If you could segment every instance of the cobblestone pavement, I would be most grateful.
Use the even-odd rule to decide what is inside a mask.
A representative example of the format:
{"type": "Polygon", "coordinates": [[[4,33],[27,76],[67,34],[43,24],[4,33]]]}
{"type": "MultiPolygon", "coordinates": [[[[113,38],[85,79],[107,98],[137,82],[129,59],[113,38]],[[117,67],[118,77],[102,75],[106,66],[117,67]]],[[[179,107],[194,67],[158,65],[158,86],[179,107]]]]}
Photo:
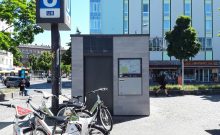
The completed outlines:
{"type": "MultiPolygon", "coordinates": [[[[220,133],[220,125],[219,127],[220,121],[220,95],[202,96],[194,96],[190,95],[188,96],[166,97],[159,97],[157,98],[151,97],[150,101],[151,103],[151,113],[149,117],[138,116],[128,117],[114,116],[114,126],[111,135],[219,135],[220,133]]],[[[12,135],[12,127],[11,125],[13,120],[14,110],[9,108],[1,107],[0,105],[0,135],[12,135]]],[[[20,104],[25,101],[13,101],[9,101],[11,102],[20,104]]],[[[38,103],[40,98],[34,100],[36,100],[38,103]]]]}

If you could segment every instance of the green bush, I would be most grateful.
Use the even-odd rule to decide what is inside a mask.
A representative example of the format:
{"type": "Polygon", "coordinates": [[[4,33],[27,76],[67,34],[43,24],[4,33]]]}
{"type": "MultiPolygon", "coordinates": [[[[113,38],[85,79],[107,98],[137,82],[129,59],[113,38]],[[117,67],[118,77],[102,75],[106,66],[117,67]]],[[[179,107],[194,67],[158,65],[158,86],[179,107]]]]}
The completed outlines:
{"type": "Polygon", "coordinates": [[[19,89],[15,88],[4,88],[0,89],[0,94],[12,93],[13,92],[19,92],[19,89]]]}
{"type": "MultiPolygon", "coordinates": [[[[183,89],[181,85],[166,85],[166,88],[169,90],[183,90],[187,91],[200,90],[206,90],[215,89],[219,89],[220,91],[220,85],[208,85],[200,84],[202,85],[197,84],[193,85],[184,85],[183,89]]],[[[160,86],[158,85],[154,85],[156,86],[150,86],[150,91],[154,91],[159,89],[160,86]]]]}

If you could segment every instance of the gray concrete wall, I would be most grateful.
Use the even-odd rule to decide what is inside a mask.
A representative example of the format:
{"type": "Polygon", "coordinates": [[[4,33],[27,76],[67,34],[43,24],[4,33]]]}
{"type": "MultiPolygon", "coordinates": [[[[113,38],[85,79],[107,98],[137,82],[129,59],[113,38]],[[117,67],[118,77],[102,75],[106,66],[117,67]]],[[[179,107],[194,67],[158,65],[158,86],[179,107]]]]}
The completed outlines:
{"type": "Polygon", "coordinates": [[[113,54],[114,52],[113,59],[113,66],[114,64],[113,70],[114,76],[113,85],[114,89],[113,96],[114,94],[113,103],[114,107],[113,105],[114,110],[113,111],[114,115],[150,115],[149,90],[149,49],[148,45],[149,37],[145,36],[124,36],[114,37],[113,42],[113,54]],[[138,96],[128,95],[130,96],[119,96],[119,89],[118,68],[118,58],[142,58],[142,71],[143,75],[142,76],[142,95],[138,96]]]}
{"type": "Polygon", "coordinates": [[[71,39],[72,45],[71,43],[72,55],[72,88],[71,95],[76,95],[74,96],[81,95],[83,96],[84,89],[84,85],[83,80],[84,82],[83,65],[83,37],[72,37],[71,39]]]}

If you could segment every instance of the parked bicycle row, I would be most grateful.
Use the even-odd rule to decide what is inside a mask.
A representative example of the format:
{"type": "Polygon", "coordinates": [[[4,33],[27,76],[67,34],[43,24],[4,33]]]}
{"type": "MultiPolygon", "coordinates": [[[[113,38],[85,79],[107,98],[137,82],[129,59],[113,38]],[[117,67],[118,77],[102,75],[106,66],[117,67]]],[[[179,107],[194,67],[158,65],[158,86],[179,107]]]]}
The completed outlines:
{"type": "Polygon", "coordinates": [[[92,94],[96,94],[97,100],[93,106],[92,109],[88,110],[86,104],[87,106],[87,98],[84,99],[84,102],[81,101],[82,96],[74,96],[70,98],[64,94],[63,96],[68,99],[62,103],[60,106],[56,114],[53,113],[47,105],[47,103],[51,97],[59,98],[50,93],[43,91],[35,90],[35,92],[42,94],[42,100],[40,105],[36,106],[32,101],[33,97],[29,96],[26,102],[29,107],[24,109],[23,107],[11,104],[7,104],[1,103],[0,105],[8,107],[15,108],[16,112],[14,124],[13,129],[14,135],[53,135],[57,134],[66,135],[108,135],[112,129],[113,123],[111,115],[108,109],[104,104],[99,95],[99,93],[108,90],[105,88],[102,88],[88,92],[86,96],[90,96],[92,94]],[[51,127],[45,119],[49,119],[53,121],[53,126],[51,127]]]}

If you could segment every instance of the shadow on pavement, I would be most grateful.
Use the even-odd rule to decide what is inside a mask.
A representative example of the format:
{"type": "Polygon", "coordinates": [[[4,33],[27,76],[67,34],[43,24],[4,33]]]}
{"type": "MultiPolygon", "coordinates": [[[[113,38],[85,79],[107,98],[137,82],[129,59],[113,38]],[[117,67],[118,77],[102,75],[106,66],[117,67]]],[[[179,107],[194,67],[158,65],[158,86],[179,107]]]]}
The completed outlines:
{"type": "Polygon", "coordinates": [[[211,130],[204,130],[207,132],[211,135],[220,135],[220,129],[215,129],[211,130]]]}
{"type": "Polygon", "coordinates": [[[113,123],[116,124],[122,123],[125,122],[139,119],[144,118],[149,116],[113,116],[113,123]]]}
{"type": "Polygon", "coordinates": [[[2,129],[14,123],[15,122],[0,122],[0,129],[2,129]]]}
{"type": "MultiPolygon", "coordinates": [[[[35,84],[31,84],[29,88],[27,89],[51,89],[52,87],[52,83],[41,82],[43,83],[35,84]]],[[[62,88],[71,88],[72,83],[70,82],[72,81],[63,81],[62,84],[62,88]]]]}
{"type": "Polygon", "coordinates": [[[203,95],[201,98],[204,100],[209,100],[213,102],[219,102],[220,100],[220,95],[203,95]]]}

